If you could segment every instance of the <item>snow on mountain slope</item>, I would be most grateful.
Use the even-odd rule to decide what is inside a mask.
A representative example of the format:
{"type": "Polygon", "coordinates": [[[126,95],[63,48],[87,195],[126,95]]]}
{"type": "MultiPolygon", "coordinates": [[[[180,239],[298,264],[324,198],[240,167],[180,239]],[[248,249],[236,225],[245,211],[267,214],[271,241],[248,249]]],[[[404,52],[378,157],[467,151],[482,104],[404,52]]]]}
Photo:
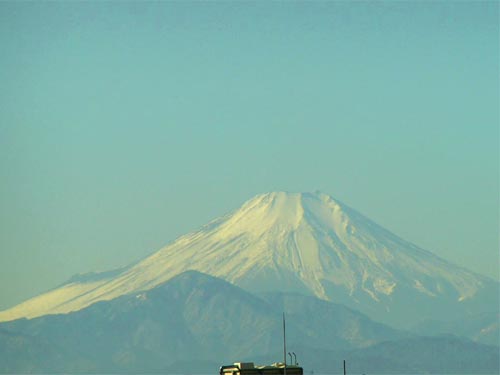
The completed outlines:
{"type": "Polygon", "coordinates": [[[294,291],[345,304],[362,311],[377,319],[402,324],[420,317],[436,317],[436,312],[446,315],[459,310],[465,312],[473,306],[474,310],[487,308],[469,303],[486,292],[485,302],[498,288],[498,283],[451,264],[438,257],[407,242],[379,226],[354,210],[322,193],[294,193],[276,192],[256,196],[234,212],[211,222],[197,231],[183,236],[145,259],[115,275],[92,278],[88,281],[73,282],[0,313],[0,321],[75,311],[101,300],[110,300],[121,295],[150,289],[186,270],[196,270],[219,277],[254,292],[277,291],[294,291]]]}

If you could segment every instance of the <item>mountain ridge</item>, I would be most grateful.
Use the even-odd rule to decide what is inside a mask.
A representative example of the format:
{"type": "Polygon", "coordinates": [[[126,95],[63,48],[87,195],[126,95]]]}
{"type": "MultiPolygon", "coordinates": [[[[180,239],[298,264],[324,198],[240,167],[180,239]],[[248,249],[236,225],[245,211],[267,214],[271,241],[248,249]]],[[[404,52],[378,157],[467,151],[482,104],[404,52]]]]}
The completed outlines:
{"type": "Polygon", "coordinates": [[[199,229],[184,235],[142,260],[109,277],[103,273],[81,282],[77,280],[0,313],[0,321],[39,316],[49,313],[65,313],[83,308],[101,300],[110,300],[122,295],[148,290],[182,272],[191,269],[219,277],[253,292],[284,291],[297,292],[344,304],[368,314],[378,320],[401,325],[419,318],[443,318],[443,314],[455,314],[457,310],[482,310],[476,300],[488,301],[499,287],[494,281],[452,264],[404,240],[378,225],[347,205],[322,193],[296,193],[274,192],[258,195],[243,204],[240,208],[213,220],[199,229]],[[409,300],[418,303],[422,309],[416,313],[408,308],[409,300]],[[433,316],[436,310],[444,311],[440,316],[433,316]]]}
{"type": "MultiPolygon", "coordinates": [[[[142,293],[125,295],[110,301],[102,301],[75,312],[0,323],[0,353],[9,353],[20,358],[20,364],[13,363],[7,370],[18,371],[18,366],[39,371],[119,371],[127,369],[158,371],[176,361],[189,361],[195,352],[197,359],[225,361],[275,351],[279,354],[281,346],[281,312],[277,311],[279,307],[221,279],[194,271],[186,271],[158,286],[142,293]],[[36,356],[31,359],[25,355],[26,346],[34,349],[36,356]],[[59,348],[64,348],[61,353],[72,353],[67,362],[66,355],[59,355],[59,348]],[[43,348],[50,348],[46,352],[46,358],[43,348]]],[[[383,325],[378,338],[371,333],[370,327],[372,322],[361,314],[329,303],[316,300],[307,303],[327,303],[334,313],[324,323],[324,328],[333,325],[329,331],[335,334],[327,341],[318,337],[320,329],[306,330],[301,328],[300,323],[290,316],[289,330],[291,343],[295,340],[313,340],[331,347],[332,338],[342,333],[342,324],[332,323],[332,318],[342,316],[356,326],[355,337],[338,338],[345,347],[354,348],[367,345],[382,338],[399,338],[408,335],[383,325]]],[[[10,359],[0,354],[0,370],[10,359]]],[[[296,301],[295,305],[297,309],[305,306],[304,302],[296,301]]]]}
{"type": "Polygon", "coordinates": [[[287,314],[287,348],[298,354],[298,359],[307,371],[340,372],[343,359],[347,359],[350,371],[379,373],[444,372],[449,368],[464,373],[474,369],[490,373],[498,373],[498,349],[454,337],[423,338],[373,321],[361,313],[340,305],[310,296],[286,293],[273,293],[259,297],[221,279],[194,271],[187,271],[148,291],[122,296],[110,301],[102,301],[75,312],[0,323],[0,373],[184,373],[214,373],[220,365],[241,361],[252,361],[258,364],[272,363],[282,358],[282,310],[287,314]]]}

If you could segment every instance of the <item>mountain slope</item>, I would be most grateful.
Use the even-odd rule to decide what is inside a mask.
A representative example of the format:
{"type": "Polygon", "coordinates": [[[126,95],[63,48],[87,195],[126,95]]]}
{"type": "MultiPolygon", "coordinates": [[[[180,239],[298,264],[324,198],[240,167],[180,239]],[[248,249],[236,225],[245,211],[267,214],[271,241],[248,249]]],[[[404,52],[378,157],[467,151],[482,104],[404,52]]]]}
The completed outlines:
{"type": "Polygon", "coordinates": [[[279,192],[259,195],[234,212],[213,221],[199,230],[181,237],[142,261],[115,274],[94,275],[90,278],[75,281],[0,313],[0,322],[25,317],[34,317],[51,313],[65,313],[78,310],[102,300],[110,300],[122,295],[148,290],[163,283],[181,272],[192,269],[222,278],[253,292],[289,291],[316,296],[323,299],[345,304],[381,321],[401,326],[409,326],[424,318],[439,319],[458,318],[466,313],[490,311],[492,305],[498,306],[498,283],[451,264],[440,258],[407,242],[381,227],[346,205],[324,194],[290,193],[279,192]]]}
{"type": "Polygon", "coordinates": [[[73,313],[40,317],[29,320],[23,319],[0,324],[0,372],[16,373],[20,371],[39,372],[151,372],[164,371],[180,363],[189,363],[195,359],[204,363],[215,361],[219,365],[242,359],[248,359],[273,352],[276,360],[282,357],[282,302],[286,301],[286,309],[290,308],[288,330],[290,347],[301,343],[333,349],[362,347],[385,340],[403,338],[409,335],[372,321],[359,313],[337,305],[311,297],[276,295],[266,301],[224,281],[198,272],[189,271],[175,277],[169,281],[148,291],[97,303],[89,307],[73,313]],[[322,311],[322,325],[304,325],[309,309],[322,311]],[[344,333],[345,327],[355,327],[347,337],[344,333]]]}
{"type": "Polygon", "coordinates": [[[287,311],[287,349],[296,353],[306,372],[341,373],[343,359],[347,359],[349,372],[366,373],[498,373],[498,347],[482,345],[454,337],[418,337],[374,322],[365,316],[348,308],[312,297],[283,293],[271,293],[259,298],[220,279],[192,271],[178,275],[165,283],[145,292],[120,297],[111,301],[103,301],[76,312],[0,323],[0,373],[215,373],[220,365],[240,361],[253,361],[259,364],[271,363],[282,358],[282,330],[281,311],[287,311]]]}
{"type": "Polygon", "coordinates": [[[489,345],[500,346],[500,315],[498,312],[483,313],[466,317],[458,320],[449,320],[444,322],[440,321],[424,321],[412,328],[412,331],[419,335],[424,335],[426,336],[438,334],[453,334],[459,336],[468,337],[474,341],[489,345]]]}

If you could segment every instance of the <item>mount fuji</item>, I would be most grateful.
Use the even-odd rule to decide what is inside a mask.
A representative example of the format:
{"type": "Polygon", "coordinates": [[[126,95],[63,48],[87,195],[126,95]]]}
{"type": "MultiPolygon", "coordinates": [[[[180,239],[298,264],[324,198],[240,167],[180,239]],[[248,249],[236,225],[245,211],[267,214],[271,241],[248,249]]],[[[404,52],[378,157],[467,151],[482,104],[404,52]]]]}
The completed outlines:
{"type": "Polygon", "coordinates": [[[79,275],[58,288],[24,302],[0,313],[0,321],[5,321],[78,311],[99,301],[115,299],[120,296],[150,290],[185,271],[194,270],[218,277],[254,293],[271,292],[295,292],[346,305],[362,312],[374,319],[399,327],[408,327],[424,319],[459,319],[471,314],[487,312],[498,309],[498,282],[455,265],[406,241],[375,223],[347,205],[323,193],[298,193],[274,192],[259,195],[248,201],[235,211],[212,221],[198,230],[180,237],[148,257],[125,268],[107,272],[79,275]]]}

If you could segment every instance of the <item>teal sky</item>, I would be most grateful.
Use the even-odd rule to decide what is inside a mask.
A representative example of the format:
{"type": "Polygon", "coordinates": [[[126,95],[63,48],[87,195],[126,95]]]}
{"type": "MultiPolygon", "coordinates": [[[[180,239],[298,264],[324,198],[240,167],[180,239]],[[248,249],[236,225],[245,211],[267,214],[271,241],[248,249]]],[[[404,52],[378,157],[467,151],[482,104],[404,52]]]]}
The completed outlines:
{"type": "Polygon", "coordinates": [[[348,204],[400,236],[455,263],[499,280],[499,184],[499,2],[235,2],[37,2],[0,2],[0,310],[60,284],[75,273],[111,269],[142,258],[173,239],[233,209],[256,194],[275,190],[298,191],[320,190],[348,204]]]}

